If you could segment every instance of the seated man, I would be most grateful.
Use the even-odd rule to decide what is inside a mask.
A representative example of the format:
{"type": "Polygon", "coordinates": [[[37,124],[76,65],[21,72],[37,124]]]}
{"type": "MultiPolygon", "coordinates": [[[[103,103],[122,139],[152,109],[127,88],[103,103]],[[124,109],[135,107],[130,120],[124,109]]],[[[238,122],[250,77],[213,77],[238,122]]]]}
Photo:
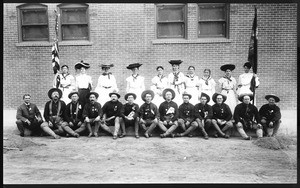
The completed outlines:
{"type": "Polygon", "coordinates": [[[207,130],[211,127],[212,123],[212,119],[213,113],[212,107],[207,103],[210,101],[210,97],[205,93],[202,92],[200,98],[200,103],[196,104],[195,107],[195,115],[196,121],[204,137],[204,139],[209,139],[209,137],[206,131],[207,130]]]}
{"type": "Polygon", "coordinates": [[[172,137],[176,136],[173,133],[176,129],[178,126],[178,106],[175,102],[171,101],[175,98],[175,93],[173,89],[168,88],[163,91],[163,96],[165,100],[164,102],[160,104],[159,111],[160,119],[158,123],[159,128],[165,132],[159,136],[161,136],[161,138],[164,138],[169,135],[172,137]]]}
{"type": "Polygon", "coordinates": [[[235,107],[234,114],[234,118],[236,125],[238,131],[242,137],[246,140],[251,140],[251,136],[249,136],[245,133],[244,129],[248,130],[251,129],[255,129],[257,137],[259,138],[263,136],[262,130],[262,126],[260,123],[260,117],[257,109],[254,105],[250,103],[250,100],[253,100],[253,94],[243,94],[237,99],[242,102],[235,107]]]}
{"type": "Polygon", "coordinates": [[[280,109],[275,103],[276,101],[276,103],[280,101],[279,97],[276,96],[271,94],[272,95],[267,95],[266,94],[265,99],[268,100],[268,104],[263,105],[260,109],[259,112],[260,118],[261,116],[261,121],[264,131],[268,137],[272,137],[277,135],[277,132],[279,128],[281,121],[281,114],[280,109]]]}
{"type": "Polygon", "coordinates": [[[48,91],[48,97],[52,100],[48,101],[45,105],[44,112],[45,123],[44,121],[41,125],[42,130],[48,134],[49,135],[56,139],[58,139],[61,137],[58,135],[64,134],[64,131],[62,127],[67,125],[67,122],[64,121],[64,117],[63,115],[66,108],[66,105],[64,101],[60,100],[62,96],[62,92],[61,90],[56,88],[53,88],[48,91]]]}
{"type": "Polygon", "coordinates": [[[139,129],[139,125],[138,123],[139,119],[138,114],[139,106],[133,101],[136,99],[136,95],[133,93],[127,93],[124,98],[128,102],[124,104],[122,109],[121,111],[121,115],[120,122],[121,128],[123,133],[119,136],[121,138],[126,136],[126,130],[125,126],[134,125],[135,135],[136,138],[139,138],[139,132],[138,134],[139,129]]]}
{"type": "Polygon", "coordinates": [[[215,103],[212,107],[213,112],[212,123],[217,132],[214,136],[217,138],[219,135],[224,138],[228,138],[231,136],[227,133],[233,128],[233,124],[231,120],[232,116],[232,114],[230,108],[227,104],[223,103],[225,102],[227,98],[226,96],[219,93],[215,93],[212,97],[212,99],[215,103]],[[222,129],[222,130],[220,129],[221,127],[222,129]]]}
{"type": "Polygon", "coordinates": [[[158,123],[158,111],[157,107],[153,102],[152,104],[152,100],[154,96],[154,92],[151,90],[145,90],[141,95],[142,100],[146,101],[145,102],[140,108],[139,111],[139,115],[140,119],[139,123],[142,129],[145,131],[144,135],[147,139],[148,138],[152,136],[152,131],[154,130],[158,123]]]}
{"type": "Polygon", "coordinates": [[[193,105],[188,101],[193,97],[189,94],[185,93],[183,95],[182,93],[183,102],[184,103],[180,105],[178,111],[179,111],[178,120],[178,125],[182,128],[184,132],[182,133],[177,133],[177,135],[175,136],[181,137],[187,135],[190,137],[192,137],[192,135],[193,134],[189,133],[197,128],[197,122],[193,120],[195,119],[194,114],[194,105],[193,105]]]}
{"type": "Polygon", "coordinates": [[[31,103],[30,102],[31,97],[29,94],[25,94],[23,97],[24,103],[18,107],[17,112],[16,119],[17,119],[16,123],[18,128],[20,132],[20,136],[23,137],[24,137],[25,128],[26,129],[32,130],[31,135],[39,135],[41,134],[41,130],[40,126],[43,121],[39,110],[35,104],[31,103]]]}
{"type": "Polygon", "coordinates": [[[65,119],[68,124],[62,128],[67,132],[67,137],[70,135],[77,137],[81,136],[79,134],[85,130],[86,130],[86,128],[83,122],[84,121],[83,118],[82,114],[83,112],[83,108],[84,108],[79,101],[79,97],[78,92],[71,92],[68,96],[71,100],[71,101],[67,106],[65,112],[65,119]]]}
{"type": "Polygon", "coordinates": [[[120,126],[120,124],[121,110],[123,106],[121,102],[118,101],[119,97],[120,99],[120,94],[119,94],[115,92],[111,92],[113,93],[109,93],[111,100],[105,103],[102,109],[103,111],[103,121],[102,125],[108,132],[108,128],[110,130],[108,126],[115,126],[115,129],[113,134],[113,139],[117,139],[120,126]]]}

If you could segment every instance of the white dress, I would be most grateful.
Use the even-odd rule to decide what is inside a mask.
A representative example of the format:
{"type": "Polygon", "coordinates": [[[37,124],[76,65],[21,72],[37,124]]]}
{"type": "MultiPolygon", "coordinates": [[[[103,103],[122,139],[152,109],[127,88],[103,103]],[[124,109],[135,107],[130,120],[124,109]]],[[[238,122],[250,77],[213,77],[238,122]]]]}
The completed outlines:
{"type": "Polygon", "coordinates": [[[168,79],[169,87],[174,90],[175,94],[175,98],[173,100],[178,106],[183,103],[182,96],[183,93],[185,89],[184,90],[184,85],[185,77],[183,73],[181,72],[176,72],[178,73],[171,73],[168,75],[168,79]],[[177,75],[177,78],[175,80],[175,74],[177,75]]]}
{"type": "Polygon", "coordinates": [[[236,88],[236,79],[232,76],[230,77],[231,81],[228,79],[223,77],[219,79],[219,81],[221,88],[221,94],[227,96],[227,100],[225,102],[230,108],[233,115],[234,111],[235,108],[237,104],[236,94],[235,96],[234,88],[236,88]]]}
{"type": "Polygon", "coordinates": [[[134,102],[140,106],[145,102],[141,99],[141,93],[145,90],[144,77],[138,75],[134,77],[133,75],[132,75],[127,78],[126,79],[127,84],[126,91],[128,93],[135,93],[137,97],[135,101],[134,102]]]}
{"type": "Polygon", "coordinates": [[[195,104],[199,103],[199,88],[198,90],[199,84],[199,77],[195,75],[186,75],[185,78],[185,82],[184,80],[185,85],[185,89],[186,93],[191,94],[192,97],[189,102],[194,105],[197,105],[195,104]]]}
{"type": "MultiPolygon", "coordinates": [[[[238,83],[237,85],[242,85],[242,87],[238,88],[237,93],[239,95],[249,93],[253,94],[254,93],[250,90],[250,86],[253,75],[253,73],[247,72],[249,73],[244,73],[239,76],[238,83]]],[[[259,79],[257,76],[255,80],[256,82],[256,87],[259,86],[260,82],[259,83],[259,79]]],[[[255,96],[255,100],[256,102],[256,98],[255,96]]]]}
{"type": "Polygon", "coordinates": [[[216,83],[213,78],[209,77],[208,80],[207,80],[208,79],[203,77],[199,80],[199,84],[200,96],[202,91],[203,93],[207,94],[210,98],[210,101],[207,103],[212,106],[214,103],[212,99],[213,94],[215,93],[215,89],[216,83]],[[206,79],[207,81],[207,82],[206,84],[206,79]]]}
{"type": "Polygon", "coordinates": [[[154,93],[155,94],[153,99],[152,102],[153,103],[157,106],[159,107],[159,106],[163,101],[164,103],[164,97],[163,99],[162,93],[164,89],[168,88],[168,78],[165,76],[164,75],[160,77],[158,75],[154,77],[153,77],[151,81],[152,81],[152,86],[150,88],[154,93]]]}
{"type": "Polygon", "coordinates": [[[97,85],[95,89],[95,93],[96,91],[99,95],[100,96],[97,101],[98,102],[100,103],[102,107],[103,107],[106,102],[112,99],[109,97],[109,93],[114,92],[114,91],[117,92],[119,91],[117,87],[117,85],[115,77],[110,73],[106,74],[103,74],[99,76],[97,85]]]}
{"type": "Polygon", "coordinates": [[[73,76],[69,74],[56,74],[53,83],[53,87],[56,87],[56,83],[57,77],[59,77],[60,83],[58,88],[62,91],[62,96],[61,100],[62,100],[67,104],[72,101],[68,97],[68,96],[74,89],[75,91],[75,80],[73,76]]]}

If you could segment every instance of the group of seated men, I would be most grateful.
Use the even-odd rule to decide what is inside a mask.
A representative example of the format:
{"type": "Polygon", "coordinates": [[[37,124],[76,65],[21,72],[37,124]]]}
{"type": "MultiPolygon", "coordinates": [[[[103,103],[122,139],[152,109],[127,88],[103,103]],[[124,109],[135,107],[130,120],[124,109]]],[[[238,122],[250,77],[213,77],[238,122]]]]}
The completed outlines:
{"type": "Polygon", "coordinates": [[[77,91],[71,92],[68,97],[72,100],[67,106],[64,101],[60,100],[62,96],[62,91],[54,87],[47,92],[50,99],[45,105],[43,119],[39,110],[36,105],[30,102],[31,97],[28,93],[23,96],[24,103],[17,110],[17,119],[16,123],[22,137],[23,137],[26,129],[31,130],[31,135],[42,135],[45,133],[57,139],[61,136],[72,136],[77,138],[81,135],[85,135],[98,137],[99,127],[115,139],[121,138],[126,136],[126,126],[134,126],[135,137],[139,139],[139,129],[142,129],[144,136],[147,138],[151,137],[154,129],[158,126],[163,133],[159,135],[161,138],[170,137],[175,137],[192,136],[193,131],[198,128],[205,140],[209,138],[208,129],[213,128],[212,136],[217,137],[229,138],[234,125],[244,140],[251,140],[251,137],[246,134],[245,130],[254,129],[258,138],[265,136],[276,136],[281,120],[280,108],[275,104],[281,99],[274,95],[266,95],[265,97],[268,103],[262,106],[259,111],[250,101],[254,99],[252,94],[245,94],[239,97],[241,103],[236,106],[233,115],[228,105],[224,103],[227,97],[219,93],[215,93],[211,98],[216,103],[212,106],[209,105],[210,97],[203,92],[199,98],[200,102],[194,106],[188,101],[193,97],[187,93],[182,94],[183,103],[179,107],[173,100],[175,96],[175,92],[169,88],[165,89],[162,94],[165,101],[163,101],[158,108],[152,101],[154,94],[152,90],[146,90],[140,95],[144,102],[140,107],[134,102],[137,96],[133,93],[127,93],[124,97],[127,103],[123,104],[119,101],[120,94],[116,92],[109,93],[111,100],[107,102],[102,106],[97,101],[98,93],[94,92],[90,92],[87,96],[89,102],[84,106],[81,105],[77,91]],[[174,131],[178,128],[178,133],[174,135],[174,131]],[[109,128],[113,125],[114,129],[109,128]]]}

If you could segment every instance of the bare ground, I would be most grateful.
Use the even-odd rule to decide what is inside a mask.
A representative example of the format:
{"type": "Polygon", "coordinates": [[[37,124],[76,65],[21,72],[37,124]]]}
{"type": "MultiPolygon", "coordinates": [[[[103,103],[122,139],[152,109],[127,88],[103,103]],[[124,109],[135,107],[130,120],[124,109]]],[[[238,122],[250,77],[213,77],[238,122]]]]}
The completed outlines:
{"type": "Polygon", "coordinates": [[[96,138],[88,138],[84,136],[79,138],[63,138],[59,140],[55,140],[48,137],[28,137],[22,138],[14,134],[4,134],[4,146],[20,148],[21,150],[14,149],[10,150],[3,149],[3,184],[48,184],[123,183],[297,183],[297,154],[296,137],[292,138],[295,142],[285,143],[285,149],[279,148],[275,150],[259,147],[263,143],[256,141],[244,141],[239,136],[228,139],[218,138],[212,138],[205,140],[199,137],[187,138],[168,138],[162,139],[158,137],[136,139],[128,136],[124,138],[115,140],[107,136],[96,138]]]}

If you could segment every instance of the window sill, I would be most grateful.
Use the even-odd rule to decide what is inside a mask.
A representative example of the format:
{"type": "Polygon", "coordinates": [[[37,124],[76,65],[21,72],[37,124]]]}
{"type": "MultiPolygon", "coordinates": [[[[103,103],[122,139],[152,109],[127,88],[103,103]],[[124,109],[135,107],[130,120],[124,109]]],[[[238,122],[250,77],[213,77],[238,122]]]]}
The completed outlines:
{"type": "MultiPolygon", "coordinates": [[[[93,42],[87,41],[59,41],[59,46],[89,46],[93,45],[93,42]]],[[[16,43],[17,48],[18,47],[35,46],[52,46],[53,42],[49,42],[45,41],[46,42],[24,42],[16,43]]]]}
{"type": "Polygon", "coordinates": [[[156,45],[163,44],[186,44],[203,43],[231,43],[231,40],[226,38],[199,38],[195,39],[188,39],[158,39],[152,40],[152,44],[156,45]]]}

